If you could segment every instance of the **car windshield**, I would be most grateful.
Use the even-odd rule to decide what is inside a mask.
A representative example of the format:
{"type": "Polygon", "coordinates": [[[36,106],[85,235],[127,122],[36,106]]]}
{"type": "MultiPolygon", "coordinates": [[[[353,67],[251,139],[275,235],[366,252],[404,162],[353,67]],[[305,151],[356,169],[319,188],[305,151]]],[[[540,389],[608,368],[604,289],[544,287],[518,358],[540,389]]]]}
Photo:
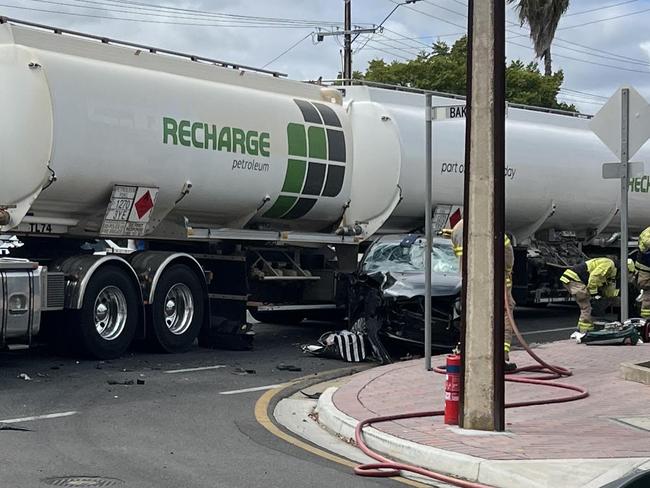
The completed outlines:
{"type": "MultiPolygon", "coordinates": [[[[399,241],[384,242],[380,241],[372,246],[363,264],[362,269],[365,273],[378,272],[394,272],[398,273],[413,272],[423,273],[425,266],[425,239],[418,239],[410,246],[403,246],[399,241]]],[[[432,249],[432,273],[459,273],[459,263],[450,244],[444,241],[434,241],[432,249]]]]}

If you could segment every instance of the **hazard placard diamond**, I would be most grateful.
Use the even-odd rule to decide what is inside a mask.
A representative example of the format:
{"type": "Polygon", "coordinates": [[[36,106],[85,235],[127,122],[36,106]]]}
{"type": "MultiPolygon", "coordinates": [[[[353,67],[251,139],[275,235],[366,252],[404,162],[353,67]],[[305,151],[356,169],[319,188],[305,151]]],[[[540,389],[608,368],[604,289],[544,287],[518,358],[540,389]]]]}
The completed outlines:
{"type": "Polygon", "coordinates": [[[151,195],[149,191],[147,191],[135,202],[134,206],[138,217],[138,219],[142,219],[154,206],[153,200],[151,195]]]}

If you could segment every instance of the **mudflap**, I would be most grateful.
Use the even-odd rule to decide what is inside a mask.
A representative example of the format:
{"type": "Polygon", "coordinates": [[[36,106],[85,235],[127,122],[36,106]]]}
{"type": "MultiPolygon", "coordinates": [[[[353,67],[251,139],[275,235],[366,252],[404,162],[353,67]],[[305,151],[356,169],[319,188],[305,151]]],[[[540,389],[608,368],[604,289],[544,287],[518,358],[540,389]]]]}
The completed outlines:
{"type": "Polygon", "coordinates": [[[252,350],[254,334],[251,324],[247,322],[247,301],[249,296],[247,276],[246,256],[239,254],[226,252],[222,254],[214,254],[201,256],[199,260],[204,269],[210,272],[212,276],[220,278],[208,280],[208,291],[209,317],[199,335],[199,343],[200,347],[236,350],[252,350]]]}
{"type": "Polygon", "coordinates": [[[251,324],[247,322],[247,312],[246,302],[237,300],[210,297],[210,317],[209,324],[204,327],[199,336],[199,345],[202,347],[235,350],[251,350],[253,347],[254,334],[251,324]]]}

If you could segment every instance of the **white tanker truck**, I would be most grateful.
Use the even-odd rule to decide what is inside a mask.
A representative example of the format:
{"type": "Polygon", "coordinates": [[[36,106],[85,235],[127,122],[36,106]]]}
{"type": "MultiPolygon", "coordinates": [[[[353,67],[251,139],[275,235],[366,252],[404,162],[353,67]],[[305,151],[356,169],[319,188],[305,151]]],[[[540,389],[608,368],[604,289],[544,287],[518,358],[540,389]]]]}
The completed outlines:
{"type": "MultiPolygon", "coordinates": [[[[263,318],[280,313],[283,320],[337,307],[337,276],[355,271],[359,247],[376,233],[414,231],[424,224],[424,95],[363,86],[327,87],[286,80],[275,73],[1,18],[0,31],[0,233],[18,235],[25,245],[0,261],[0,347],[30,343],[43,322],[59,338],[87,354],[104,359],[122,354],[135,339],[145,339],[168,353],[185,350],[197,339],[206,346],[247,347],[253,338],[245,311],[263,318]],[[136,241],[138,250],[131,253],[97,252],[92,243],[99,239],[136,241]]],[[[525,258],[519,260],[518,290],[533,301],[553,300],[554,288],[528,268],[535,259],[552,263],[580,255],[582,244],[603,244],[617,221],[617,184],[600,178],[600,164],[612,158],[589,129],[585,117],[509,107],[507,125],[507,225],[525,258]]],[[[462,199],[464,121],[451,119],[434,124],[434,198],[441,225],[462,199]]],[[[649,178],[631,181],[631,229],[635,232],[647,224],[649,178]]],[[[434,97],[436,105],[459,105],[458,98],[434,97]]]]}

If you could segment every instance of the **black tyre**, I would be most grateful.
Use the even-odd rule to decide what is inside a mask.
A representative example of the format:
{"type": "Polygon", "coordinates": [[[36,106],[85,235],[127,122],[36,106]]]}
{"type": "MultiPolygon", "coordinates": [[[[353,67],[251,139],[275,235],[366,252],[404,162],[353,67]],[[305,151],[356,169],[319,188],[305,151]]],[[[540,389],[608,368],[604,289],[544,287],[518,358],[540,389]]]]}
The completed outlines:
{"type": "Polygon", "coordinates": [[[263,323],[281,325],[296,325],[302,322],[305,317],[304,312],[300,311],[259,311],[251,308],[250,313],[255,320],[263,323]]]}
{"type": "Polygon", "coordinates": [[[116,358],[124,354],[131,344],[135,335],[140,319],[140,307],[138,290],[126,272],[116,266],[106,266],[96,271],[90,280],[86,289],[81,310],[79,311],[72,330],[75,349],[84,355],[100,359],[109,359],[116,358]]]}
{"type": "Polygon", "coordinates": [[[199,334],[203,322],[204,310],[203,288],[196,274],[188,266],[177,264],[164,271],[157,285],[154,298],[151,307],[151,321],[147,340],[157,349],[169,353],[183,352],[189,349],[199,334]]]}

